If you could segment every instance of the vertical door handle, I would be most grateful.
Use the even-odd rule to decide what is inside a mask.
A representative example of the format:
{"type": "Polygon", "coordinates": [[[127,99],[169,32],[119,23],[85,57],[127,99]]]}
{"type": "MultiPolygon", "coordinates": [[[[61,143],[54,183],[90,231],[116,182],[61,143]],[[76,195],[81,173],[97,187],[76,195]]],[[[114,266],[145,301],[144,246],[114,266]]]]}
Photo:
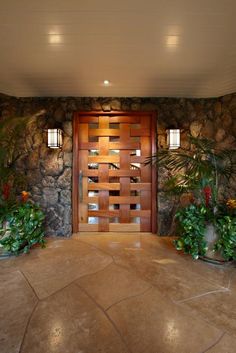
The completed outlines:
{"type": "Polygon", "coordinates": [[[80,202],[83,202],[83,174],[82,170],[80,170],[79,175],[79,198],[80,202]]]}

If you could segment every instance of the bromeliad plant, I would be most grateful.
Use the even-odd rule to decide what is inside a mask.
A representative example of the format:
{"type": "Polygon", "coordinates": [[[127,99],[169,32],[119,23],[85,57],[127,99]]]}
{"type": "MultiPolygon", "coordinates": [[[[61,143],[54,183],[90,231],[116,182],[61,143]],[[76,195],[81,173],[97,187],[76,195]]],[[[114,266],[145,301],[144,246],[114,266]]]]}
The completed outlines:
{"type": "Polygon", "coordinates": [[[213,225],[218,235],[218,239],[215,245],[215,250],[220,251],[225,260],[236,259],[236,200],[225,201],[230,194],[232,182],[236,175],[236,150],[230,149],[217,149],[215,141],[202,137],[197,138],[189,135],[189,140],[191,147],[189,150],[182,149],[176,150],[169,150],[163,149],[159,151],[157,155],[151,157],[146,163],[156,163],[159,167],[163,167],[168,171],[170,175],[164,185],[166,193],[175,197],[178,205],[182,196],[187,195],[189,199],[188,204],[183,207],[179,207],[176,213],[175,218],[177,221],[179,237],[175,242],[176,248],[190,254],[196,259],[200,256],[204,256],[208,249],[208,244],[205,236],[207,227],[209,224],[213,225]],[[219,193],[220,187],[224,189],[224,193],[219,193]]]}

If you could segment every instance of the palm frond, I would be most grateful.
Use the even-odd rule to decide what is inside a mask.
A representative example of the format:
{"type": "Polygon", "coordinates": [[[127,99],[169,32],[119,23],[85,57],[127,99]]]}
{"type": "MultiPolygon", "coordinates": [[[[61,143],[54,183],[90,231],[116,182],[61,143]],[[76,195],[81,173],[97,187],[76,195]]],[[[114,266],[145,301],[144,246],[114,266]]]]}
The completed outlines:
{"type": "Polygon", "coordinates": [[[219,182],[224,181],[224,185],[227,189],[227,186],[232,179],[236,178],[236,149],[216,149],[216,142],[212,140],[203,137],[197,138],[189,135],[189,141],[192,146],[190,150],[181,149],[173,150],[161,149],[154,155],[146,159],[145,164],[149,164],[151,163],[159,167],[163,167],[175,176],[168,178],[165,184],[166,189],[168,192],[172,191],[180,194],[185,191],[201,189],[208,185],[212,186],[213,193],[217,194],[219,182]]]}
{"type": "Polygon", "coordinates": [[[211,151],[214,149],[215,149],[216,142],[213,140],[203,137],[194,137],[191,135],[189,135],[189,142],[197,149],[202,152],[206,153],[206,151],[210,152],[211,151]]]}

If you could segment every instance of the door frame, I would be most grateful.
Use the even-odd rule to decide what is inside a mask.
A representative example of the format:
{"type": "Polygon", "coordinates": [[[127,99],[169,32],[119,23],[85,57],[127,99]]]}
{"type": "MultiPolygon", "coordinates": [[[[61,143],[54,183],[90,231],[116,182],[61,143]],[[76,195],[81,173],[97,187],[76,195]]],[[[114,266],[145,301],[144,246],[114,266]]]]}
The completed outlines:
{"type": "MultiPolygon", "coordinates": [[[[114,115],[119,116],[125,115],[136,116],[149,115],[151,119],[151,151],[152,155],[156,153],[156,142],[157,130],[156,132],[157,124],[157,117],[155,112],[146,112],[144,111],[140,112],[108,111],[110,112],[88,111],[79,111],[74,113],[73,118],[73,156],[72,179],[72,232],[77,234],[78,230],[78,201],[79,203],[78,194],[78,181],[79,175],[78,162],[79,158],[78,139],[79,134],[78,127],[78,120],[81,115],[94,116],[110,116],[114,115]]],[[[157,171],[155,166],[151,164],[151,193],[152,197],[151,218],[151,232],[156,234],[157,230],[157,171]]]]}

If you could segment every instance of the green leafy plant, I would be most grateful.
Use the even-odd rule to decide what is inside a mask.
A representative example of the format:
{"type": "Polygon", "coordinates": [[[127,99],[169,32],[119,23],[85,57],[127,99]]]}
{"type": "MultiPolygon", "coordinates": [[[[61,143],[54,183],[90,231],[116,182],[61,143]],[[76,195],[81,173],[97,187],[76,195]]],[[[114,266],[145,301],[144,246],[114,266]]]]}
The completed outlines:
{"type": "Polygon", "coordinates": [[[43,225],[44,215],[42,211],[38,206],[27,200],[28,198],[28,193],[23,191],[20,199],[17,195],[19,191],[26,188],[27,182],[23,172],[19,172],[16,167],[17,161],[28,153],[26,144],[22,143],[19,150],[19,140],[24,141],[27,131],[31,129],[37,118],[46,112],[42,110],[34,115],[27,117],[13,117],[5,119],[0,118],[0,205],[0,245],[7,251],[16,254],[29,251],[31,246],[38,243],[44,246],[44,238],[43,225]]]}
{"type": "Polygon", "coordinates": [[[176,214],[176,219],[178,222],[178,228],[179,238],[174,241],[177,250],[183,250],[186,254],[191,254],[194,259],[196,259],[200,256],[205,256],[208,248],[205,236],[206,226],[208,224],[213,224],[218,235],[218,239],[215,243],[214,249],[220,252],[223,258],[226,260],[236,259],[236,218],[234,213],[230,210],[222,212],[222,210],[214,214],[206,206],[202,205],[191,204],[185,207],[180,208],[176,214]]]}
{"type": "Polygon", "coordinates": [[[205,220],[207,209],[203,206],[199,206],[192,204],[184,208],[178,210],[175,217],[178,221],[178,231],[180,235],[179,239],[174,241],[175,247],[176,245],[177,250],[184,250],[185,253],[191,254],[194,259],[196,259],[201,255],[205,255],[207,248],[207,244],[204,239],[205,227],[205,220]]]}
{"type": "Polygon", "coordinates": [[[45,244],[44,235],[43,224],[44,218],[44,214],[40,208],[36,205],[28,201],[26,202],[20,202],[16,203],[10,207],[6,213],[0,215],[0,224],[3,226],[0,230],[0,243],[3,248],[8,252],[15,254],[19,254],[21,252],[27,253],[32,246],[36,244],[40,244],[43,248],[45,244]]]}
{"type": "Polygon", "coordinates": [[[220,236],[219,240],[216,242],[215,247],[216,250],[221,252],[224,258],[227,260],[233,259],[236,260],[236,217],[231,215],[226,215],[217,219],[216,224],[216,229],[220,236]]]}
{"type": "Polygon", "coordinates": [[[230,181],[236,177],[236,149],[216,149],[216,141],[202,137],[194,137],[190,135],[189,138],[190,149],[185,149],[181,148],[177,150],[160,149],[157,154],[150,157],[146,160],[145,164],[152,163],[164,168],[170,172],[170,175],[165,184],[165,191],[170,193],[173,195],[180,195],[186,192],[193,192],[196,198],[201,198],[203,197],[202,191],[204,187],[209,186],[212,188],[211,202],[218,202],[218,196],[219,184],[223,184],[226,189],[230,185],[230,181]]]}
{"type": "Polygon", "coordinates": [[[236,178],[236,149],[218,149],[215,141],[202,137],[197,138],[189,135],[190,149],[186,150],[182,148],[175,150],[160,149],[156,155],[150,157],[145,164],[152,163],[164,168],[169,172],[169,176],[164,184],[164,190],[168,196],[174,197],[174,202],[178,206],[175,217],[177,223],[179,238],[174,242],[177,249],[190,254],[196,259],[200,256],[204,256],[208,249],[208,245],[205,236],[207,226],[211,224],[214,226],[219,238],[215,245],[215,250],[220,251],[225,260],[236,259],[236,213],[235,215],[236,204],[236,200],[230,200],[232,204],[226,204],[227,195],[231,190],[232,181],[236,178]],[[181,207],[180,201],[183,194],[189,195],[189,200],[188,204],[181,207]],[[220,184],[224,186],[225,195],[219,194],[219,188],[220,184]]]}

